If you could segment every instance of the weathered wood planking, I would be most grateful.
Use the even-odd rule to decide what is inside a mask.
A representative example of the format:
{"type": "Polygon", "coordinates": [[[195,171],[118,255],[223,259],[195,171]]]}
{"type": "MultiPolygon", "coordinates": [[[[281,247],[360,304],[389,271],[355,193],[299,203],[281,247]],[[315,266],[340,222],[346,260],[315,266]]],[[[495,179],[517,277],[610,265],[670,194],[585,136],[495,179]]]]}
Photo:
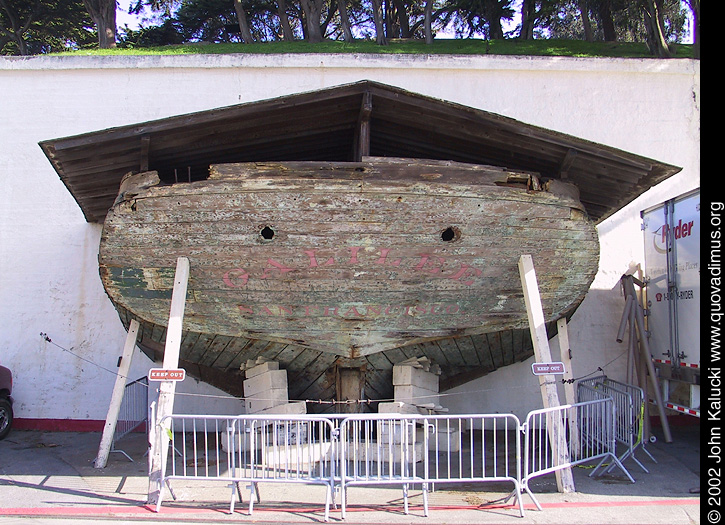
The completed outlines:
{"type": "Polygon", "coordinates": [[[102,279],[111,300],[146,320],[163,325],[173,278],[168,262],[181,255],[189,258],[192,267],[185,328],[193,332],[218,334],[208,355],[194,356],[203,366],[227,365],[235,358],[223,352],[234,336],[293,344],[351,358],[433,339],[524,328],[526,319],[520,286],[516,281],[516,263],[521,252],[533,253],[541,279],[542,300],[550,321],[558,319],[582,300],[597,268],[598,246],[596,234],[572,191],[560,182],[548,191],[531,191],[541,183],[530,174],[451,162],[371,158],[359,163],[321,162],[257,163],[213,166],[208,181],[140,188],[127,192],[107,216],[101,241],[100,266],[102,279]]]}
{"type": "MultiPolygon", "coordinates": [[[[181,347],[180,366],[186,369],[188,375],[204,381],[234,396],[243,396],[242,382],[245,376],[238,368],[247,361],[262,357],[278,361],[294,380],[289,383],[289,398],[293,400],[309,400],[308,413],[334,412],[335,408],[328,403],[335,399],[334,376],[329,375],[335,366],[356,368],[366,365],[365,398],[374,401],[391,400],[393,396],[392,366],[411,357],[425,356],[431,359],[441,360],[440,390],[445,390],[485,375],[504,365],[504,354],[506,363],[524,361],[534,354],[528,330],[509,330],[510,336],[499,337],[495,334],[464,336],[435,340],[436,345],[414,344],[353,359],[308,349],[298,345],[277,343],[238,337],[228,344],[222,352],[236,351],[238,355],[224,368],[218,368],[219,362],[210,358],[217,347],[214,343],[216,335],[185,332],[181,347]],[[464,359],[452,367],[447,356],[456,349],[464,359]],[[199,356],[207,355],[213,366],[199,365],[199,356]],[[314,366],[317,372],[303,373],[310,366],[314,366]],[[496,343],[508,340],[511,346],[505,347],[496,343]]],[[[164,329],[146,321],[141,321],[143,328],[139,347],[152,359],[159,361],[163,357],[164,329]]],[[[135,316],[118,306],[121,319],[126,327],[135,316]]],[[[553,322],[547,328],[553,337],[556,327],[553,322]]],[[[376,411],[376,404],[365,405],[366,410],[376,411]]]]}

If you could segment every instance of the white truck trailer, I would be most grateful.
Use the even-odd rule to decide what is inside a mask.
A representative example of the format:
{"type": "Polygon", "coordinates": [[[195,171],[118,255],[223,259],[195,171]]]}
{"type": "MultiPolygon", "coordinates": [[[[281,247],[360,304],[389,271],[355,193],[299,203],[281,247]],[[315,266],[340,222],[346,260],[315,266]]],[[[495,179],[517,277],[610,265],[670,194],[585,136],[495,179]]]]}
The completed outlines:
{"type": "Polygon", "coordinates": [[[700,418],[700,233],[701,229],[700,212],[700,190],[696,189],[641,212],[643,223],[645,250],[646,315],[650,349],[660,381],[663,402],[668,409],[700,418]]]}

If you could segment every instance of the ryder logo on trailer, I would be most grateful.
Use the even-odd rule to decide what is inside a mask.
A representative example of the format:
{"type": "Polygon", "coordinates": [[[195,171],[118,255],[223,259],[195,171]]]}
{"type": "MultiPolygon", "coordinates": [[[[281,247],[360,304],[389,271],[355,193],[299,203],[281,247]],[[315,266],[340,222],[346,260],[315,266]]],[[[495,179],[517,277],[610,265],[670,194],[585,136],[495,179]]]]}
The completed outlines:
{"type": "MultiPolygon", "coordinates": [[[[667,239],[670,232],[670,226],[664,223],[661,227],[653,232],[653,245],[656,251],[661,254],[667,254],[667,239]]],[[[694,221],[684,222],[680,219],[677,225],[672,228],[672,234],[675,240],[691,236],[693,234],[694,226],[694,221]]]]}

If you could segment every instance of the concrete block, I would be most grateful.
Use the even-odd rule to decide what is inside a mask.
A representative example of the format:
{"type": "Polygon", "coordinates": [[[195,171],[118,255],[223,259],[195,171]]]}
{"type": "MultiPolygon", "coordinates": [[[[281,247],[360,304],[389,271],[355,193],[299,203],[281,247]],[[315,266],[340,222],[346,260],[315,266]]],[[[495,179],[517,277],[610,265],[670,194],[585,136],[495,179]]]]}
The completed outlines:
{"type": "Polygon", "coordinates": [[[294,447],[300,444],[306,443],[308,439],[308,426],[303,423],[297,423],[293,422],[288,424],[282,423],[273,423],[266,431],[270,442],[279,445],[285,445],[294,447]]]}
{"type": "Polygon", "coordinates": [[[256,395],[266,390],[279,389],[287,389],[288,387],[286,370],[271,370],[255,375],[254,376],[243,381],[244,395],[248,397],[256,395]]]}
{"type": "Polygon", "coordinates": [[[413,366],[405,365],[395,365],[393,368],[393,386],[404,385],[410,385],[437,392],[439,391],[439,377],[438,375],[413,366]]]}
{"type": "Polygon", "coordinates": [[[285,387],[284,389],[273,389],[264,391],[250,397],[245,397],[245,406],[248,414],[253,414],[280,405],[288,403],[288,391],[285,387]]]}
{"type": "Polygon", "coordinates": [[[290,446],[284,448],[284,452],[280,454],[279,448],[267,447],[261,452],[261,456],[265,459],[260,459],[259,463],[268,467],[275,467],[281,469],[289,468],[292,471],[301,468],[308,468],[312,465],[322,462],[329,462],[333,456],[333,449],[332,444],[328,442],[322,443],[317,442],[311,443],[306,443],[298,445],[293,441],[290,446]]]}
{"type": "Polygon", "coordinates": [[[402,402],[381,402],[378,406],[378,413],[405,414],[418,414],[427,413],[427,411],[422,411],[414,405],[402,402]]]}
{"type": "Polygon", "coordinates": [[[394,399],[395,401],[418,405],[425,405],[429,404],[440,405],[440,397],[438,391],[431,390],[411,385],[396,385],[394,388],[394,399]]]}
{"type": "MultiPolygon", "coordinates": [[[[390,461],[400,464],[404,462],[410,464],[422,462],[426,455],[423,442],[417,442],[411,447],[392,446],[382,443],[373,442],[369,443],[347,443],[345,451],[347,460],[356,460],[361,463],[371,462],[376,463],[379,461],[384,462],[390,461]]],[[[414,472],[408,472],[412,476],[414,472]]]]}
{"type": "Polygon", "coordinates": [[[403,437],[407,434],[405,443],[411,444],[414,443],[416,435],[415,430],[415,426],[407,424],[407,422],[396,421],[394,422],[387,421],[385,422],[379,422],[377,435],[380,442],[384,444],[392,443],[399,444],[403,442],[403,437]]]}
{"type": "Polygon", "coordinates": [[[267,361],[249,368],[245,371],[245,375],[247,379],[249,379],[257,375],[267,372],[275,370],[279,370],[279,362],[273,361],[267,361]]]}
{"type": "Polygon", "coordinates": [[[274,406],[270,408],[261,410],[256,413],[266,415],[272,416],[277,415],[291,415],[306,414],[306,404],[303,400],[298,402],[293,402],[274,406]]]}

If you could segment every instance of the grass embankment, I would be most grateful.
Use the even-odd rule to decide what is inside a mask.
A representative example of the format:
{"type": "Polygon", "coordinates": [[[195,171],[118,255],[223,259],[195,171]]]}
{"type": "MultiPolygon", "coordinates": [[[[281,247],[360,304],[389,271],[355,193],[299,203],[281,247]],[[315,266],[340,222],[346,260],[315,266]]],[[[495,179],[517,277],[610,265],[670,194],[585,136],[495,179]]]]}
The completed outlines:
{"type": "MultiPolygon", "coordinates": [[[[457,39],[439,39],[428,45],[419,40],[403,41],[393,41],[383,47],[371,41],[356,41],[352,43],[329,41],[313,44],[303,41],[291,42],[271,42],[247,44],[223,44],[195,43],[147,48],[100,50],[85,50],[58,54],[62,55],[129,55],[232,54],[236,53],[259,54],[320,53],[411,54],[432,55],[438,54],[461,55],[515,55],[538,56],[647,58],[652,58],[644,43],[616,42],[591,42],[571,40],[541,40],[521,41],[513,39],[501,40],[457,39]]],[[[677,44],[675,58],[692,58],[692,45],[677,44]]]]}

